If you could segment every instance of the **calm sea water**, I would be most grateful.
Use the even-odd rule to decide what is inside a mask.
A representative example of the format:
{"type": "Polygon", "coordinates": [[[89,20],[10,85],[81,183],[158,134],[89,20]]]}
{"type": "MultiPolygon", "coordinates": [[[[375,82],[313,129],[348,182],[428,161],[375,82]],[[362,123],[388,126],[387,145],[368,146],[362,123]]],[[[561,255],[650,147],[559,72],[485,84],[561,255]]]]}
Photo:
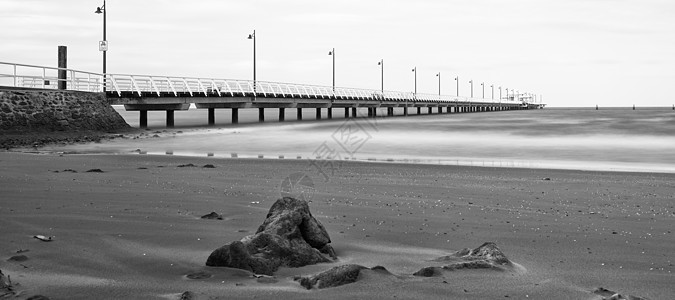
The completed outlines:
{"type": "MultiPolygon", "coordinates": [[[[164,128],[165,112],[149,112],[149,136],[160,136],[140,139],[121,139],[99,144],[69,146],[55,150],[90,152],[129,153],[138,149],[143,153],[227,157],[257,157],[295,159],[299,157],[340,160],[349,159],[372,161],[512,167],[654,172],[675,173],[675,111],[670,108],[600,108],[549,108],[540,110],[461,114],[426,115],[406,117],[343,119],[344,109],[333,109],[334,120],[314,121],[315,109],[305,109],[303,122],[295,122],[296,109],[287,109],[285,123],[277,122],[278,109],[266,109],[266,123],[257,123],[258,109],[240,110],[240,124],[230,124],[229,110],[217,110],[216,127],[206,127],[207,111],[194,109],[176,112],[176,128],[170,131],[164,128]]],[[[127,112],[117,107],[121,115],[133,126],[138,126],[138,112],[127,112]]],[[[386,114],[383,109],[378,116],[386,114]]]]}

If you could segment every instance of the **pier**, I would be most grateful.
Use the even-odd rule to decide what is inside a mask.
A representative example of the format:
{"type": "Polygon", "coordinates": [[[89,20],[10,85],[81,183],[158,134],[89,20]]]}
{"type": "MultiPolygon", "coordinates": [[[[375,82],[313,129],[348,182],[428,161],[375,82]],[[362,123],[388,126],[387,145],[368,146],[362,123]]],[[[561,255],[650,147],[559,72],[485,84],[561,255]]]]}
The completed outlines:
{"type": "Polygon", "coordinates": [[[357,110],[366,108],[368,117],[378,117],[378,110],[386,111],[386,117],[395,116],[395,108],[402,112],[401,116],[421,115],[425,110],[427,114],[443,114],[489,112],[545,108],[545,104],[528,94],[508,93],[503,97],[479,98],[434,94],[366,89],[246,80],[121,74],[102,74],[69,69],[0,62],[0,85],[28,88],[61,89],[104,93],[110,105],[123,105],[127,111],[138,111],[140,128],[147,128],[147,111],[166,111],[166,127],[173,127],[175,123],[175,112],[188,110],[191,105],[207,111],[206,125],[215,125],[215,109],[230,109],[233,123],[238,123],[239,109],[258,109],[259,122],[265,122],[265,114],[277,109],[280,123],[285,120],[286,109],[297,109],[297,120],[303,119],[303,109],[315,109],[317,121],[325,115],[327,119],[332,119],[334,113],[344,113],[345,118],[358,117],[357,110]]]}

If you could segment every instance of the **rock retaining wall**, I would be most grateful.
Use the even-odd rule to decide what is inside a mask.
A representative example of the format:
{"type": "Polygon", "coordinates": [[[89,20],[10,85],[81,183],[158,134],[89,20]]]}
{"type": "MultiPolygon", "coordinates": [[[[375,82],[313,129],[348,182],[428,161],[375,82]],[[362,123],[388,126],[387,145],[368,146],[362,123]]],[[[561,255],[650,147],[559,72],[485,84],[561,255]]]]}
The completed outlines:
{"type": "Polygon", "coordinates": [[[78,131],[82,130],[106,132],[129,128],[129,126],[125,121],[108,103],[104,95],[100,93],[94,93],[74,91],[26,89],[0,88],[0,131],[78,131]]]}

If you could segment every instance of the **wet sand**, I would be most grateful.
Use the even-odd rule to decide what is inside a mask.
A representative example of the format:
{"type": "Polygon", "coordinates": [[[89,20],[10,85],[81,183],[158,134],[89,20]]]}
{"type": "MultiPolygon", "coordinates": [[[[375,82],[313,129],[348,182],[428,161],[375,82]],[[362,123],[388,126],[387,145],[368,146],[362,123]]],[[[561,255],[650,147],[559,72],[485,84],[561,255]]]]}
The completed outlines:
{"type": "Polygon", "coordinates": [[[267,298],[307,299],[380,298],[426,299],[433,298],[477,299],[601,299],[592,291],[598,287],[651,299],[672,299],[675,294],[675,253],[675,174],[624,173],[346,162],[325,181],[306,160],[222,159],[172,156],[27,154],[0,152],[0,271],[11,276],[23,298],[39,294],[55,299],[132,298],[177,299],[183,291],[192,291],[198,299],[267,298]],[[288,175],[302,171],[313,177],[316,191],[310,196],[312,213],[327,228],[340,261],[299,268],[279,270],[273,279],[257,279],[247,272],[225,268],[211,268],[203,265],[213,249],[253,233],[262,222],[271,204],[280,197],[281,181],[288,175]],[[421,278],[410,275],[423,267],[439,265],[431,260],[464,248],[474,248],[487,241],[494,241],[519,268],[513,271],[461,270],[444,272],[442,277],[421,278]],[[357,283],[321,290],[306,290],[291,278],[296,275],[310,275],[347,262],[371,267],[381,264],[394,275],[364,272],[357,283]],[[213,211],[222,214],[225,220],[205,220],[198,217],[213,211]],[[52,242],[39,241],[34,235],[53,236],[52,242]],[[29,259],[24,261],[7,261],[20,253],[29,259]],[[99,168],[103,173],[85,171],[99,168]],[[190,163],[196,167],[178,167],[190,163]],[[216,168],[201,167],[212,163],[216,168]]]}

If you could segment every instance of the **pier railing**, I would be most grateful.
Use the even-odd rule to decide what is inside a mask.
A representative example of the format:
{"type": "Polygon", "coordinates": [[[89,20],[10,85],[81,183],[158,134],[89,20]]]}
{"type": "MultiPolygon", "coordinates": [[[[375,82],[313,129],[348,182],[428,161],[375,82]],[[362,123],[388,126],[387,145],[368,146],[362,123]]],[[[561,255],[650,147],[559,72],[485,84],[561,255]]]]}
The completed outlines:
{"type": "Polygon", "coordinates": [[[391,101],[437,102],[463,104],[475,102],[482,103],[525,104],[517,95],[508,95],[501,99],[485,99],[433,94],[339,87],[260,81],[206,78],[119,74],[106,74],[104,79],[104,74],[61,68],[0,62],[0,86],[8,86],[30,88],[57,89],[60,83],[65,83],[65,89],[92,92],[100,92],[107,91],[109,96],[153,97],[255,97],[321,99],[342,100],[391,101]]]}
{"type": "Polygon", "coordinates": [[[14,63],[0,62],[0,86],[8,86],[28,88],[58,89],[60,83],[65,84],[65,89],[70,90],[93,92],[101,92],[103,87],[102,80],[102,74],[71,69],[41,66],[14,63]],[[65,72],[65,76],[59,76],[59,71],[65,72]]]}

